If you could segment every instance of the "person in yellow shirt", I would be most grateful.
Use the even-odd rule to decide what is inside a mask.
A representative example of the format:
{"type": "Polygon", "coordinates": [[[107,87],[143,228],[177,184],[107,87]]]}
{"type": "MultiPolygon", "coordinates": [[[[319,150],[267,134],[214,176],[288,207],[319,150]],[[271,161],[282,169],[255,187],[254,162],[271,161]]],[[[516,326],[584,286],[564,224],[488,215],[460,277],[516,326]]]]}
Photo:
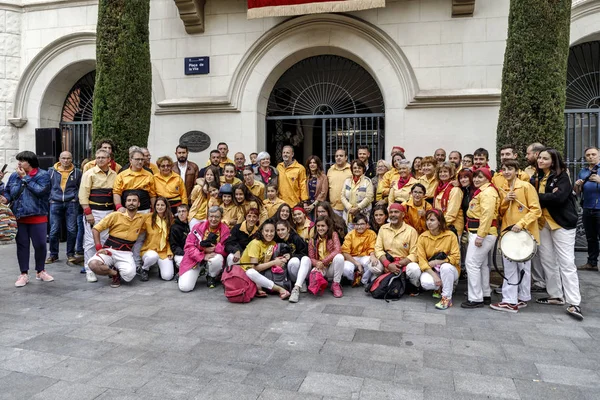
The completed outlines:
{"type": "MultiPolygon", "coordinates": [[[[369,265],[374,278],[380,275],[384,272],[399,274],[411,263],[418,263],[417,248],[418,233],[414,228],[404,222],[405,206],[397,203],[394,203],[388,206],[389,218],[389,223],[382,226],[379,231],[374,249],[375,255],[380,262],[377,266],[369,265]]],[[[416,273],[409,275],[407,267],[406,269],[407,277],[414,286],[419,286],[420,272],[416,270],[410,269],[416,273]]]]}
{"type": "Polygon", "coordinates": [[[463,197],[463,192],[460,187],[454,186],[455,172],[455,165],[450,162],[443,162],[438,167],[437,171],[438,185],[434,194],[434,201],[433,205],[435,209],[441,210],[444,215],[445,222],[448,228],[452,231],[460,238],[464,229],[464,216],[461,208],[463,197]]]}
{"type": "MultiPolygon", "coordinates": [[[[418,266],[420,270],[420,285],[423,290],[434,290],[433,297],[442,299],[434,306],[438,309],[445,310],[453,305],[452,298],[453,291],[460,274],[460,249],[456,237],[452,231],[448,230],[444,216],[440,209],[434,209],[426,211],[426,221],[428,230],[419,236],[417,243],[418,266]]],[[[407,271],[408,276],[408,268],[414,268],[413,264],[409,264],[407,271]]]]}
{"type": "Polygon", "coordinates": [[[143,230],[146,216],[137,212],[140,201],[138,193],[131,191],[125,193],[125,212],[113,212],[104,218],[93,227],[92,232],[97,252],[89,261],[89,268],[97,275],[112,277],[111,287],[116,288],[121,285],[121,279],[130,282],[136,276],[136,265],[133,255],[132,250],[137,238],[143,230]],[[100,232],[108,230],[108,237],[102,245],[100,237],[100,232]]]}
{"type": "Polygon", "coordinates": [[[410,196],[410,192],[414,184],[419,181],[411,176],[410,167],[410,161],[402,159],[398,156],[396,156],[397,162],[395,166],[398,172],[398,179],[393,180],[389,188],[388,204],[391,204],[395,202],[402,203],[407,202],[410,196]]]}
{"type": "Polygon", "coordinates": [[[141,254],[143,263],[140,273],[141,281],[148,281],[150,267],[155,264],[158,264],[161,278],[167,281],[173,279],[174,273],[173,254],[169,242],[170,227],[173,225],[174,219],[173,215],[170,210],[168,200],[163,197],[158,197],[156,201],[154,211],[151,215],[147,215],[144,226],[146,233],[146,237],[141,250],[141,254]]]}
{"type": "Polygon", "coordinates": [[[312,221],[308,218],[306,210],[300,205],[297,206],[292,209],[292,215],[293,225],[298,235],[307,242],[313,238],[314,233],[312,229],[313,225],[312,221]]]}
{"type": "MultiPolygon", "coordinates": [[[[534,237],[538,244],[540,240],[538,219],[542,214],[537,193],[535,189],[530,183],[522,181],[518,176],[519,164],[515,159],[508,159],[502,162],[502,175],[506,182],[499,188],[500,202],[499,215],[502,219],[501,225],[504,230],[509,228],[514,232],[519,232],[524,229],[534,237]]],[[[531,298],[530,290],[531,278],[531,261],[517,262],[510,260],[503,255],[504,277],[501,302],[489,305],[492,309],[514,313],[518,312],[519,307],[524,307],[531,298]],[[521,271],[525,271],[521,282],[517,284],[521,271]]]]}
{"type": "Polygon", "coordinates": [[[473,174],[473,183],[476,189],[467,212],[467,229],[469,233],[469,242],[465,259],[468,278],[468,300],[460,305],[464,308],[478,308],[491,304],[490,270],[487,264],[488,253],[493,249],[498,234],[497,230],[498,224],[499,195],[495,187],[490,184],[492,176],[489,168],[483,167],[477,169],[473,174]]]}
{"type": "Polygon", "coordinates": [[[426,189],[425,200],[431,204],[432,204],[435,195],[435,191],[438,185],[438,183],[436,171],[437,167],[437,162],[434,157],[427,156],[422,159],[421,164],[421,170],[423,174],[419,179],[419,183],[421,183],[426,189]]]}
{"type": "Polygon", "coordinates": [[[223,174],[220,178],[220,181],[221,185],[228,183],[234,186],[239,184],[243,182],[242,181],[236,177],[236,174],[235,165],[231,163],[227,163],[223,168],[223,174]]]}
{"type": "Polygon", "coordinates": [[[233,187],[233,200],[235,204],[239,207],[243,214],[244,220],[248,211],[255,208],[259,210],[259,224],[264,223],[268,218],[268,214],[266,209],[263,205],[262,199],[259,198],[252,193],[250,191],[243,183],[241,183],[233,187]]]}
{"type": "Polygon", "coordinates": [[[188,197],[184,182],[180,175],[173,172],[173,162],[171,158],[167,156],[162,156],[157,161],[160,169],[160,173],[154,175],[154,179],[155,183],[157,196],[166,198],[168,200],[172,213],[177,214],[177,207],[182,204],[188,204],[188,197]]]}
{"type": "Polygon", "coordinates": [[[425,212],[432,208],[430,204],[424,200],[426,189],[421,183],[416,183],[412,186],[411,193],[411,197],[403,204],[406,209],[404,216],[404,222],[413,227],[417,232],[419,234],[423,233],[426,229],[425,212]]]}
{"type": "Polygon", "coordinates": [[[226,184],[220,187],[219,193],[222,203],[221,207],[223,208],[222,222],[230,228],[228,229],[233,229],[234,225],[241,224],[245,219],[245,211],[234,202],[233,197],[233,189],[230,184],[226,184]]]}
{"type": "Polygon", "coordinates": [[[190,229],[198,223],[207,220],[208,210],[211,206],[220,204],[220,202],[211,202],[211,199],[213,199],[219,195],[220,189],[218,183],[214,181],[209,182],[205,182],[202,186],[198,185],[193,189],[192,195],[195,199],[188,213],[188,220],[190,229]]]}
{"type": "Polygon", "coordinates": [[[154,175],[159,175],[160,171],[157,165],[151,162],[151,155],[148,149],[146,148],[141,148],[145,158],[144,164],[144,168],[147,168],[151,170],[154,175]]]}
{"type": "MultiPolygon", "coordinates": [[[[500,152],[500,157],[501,163],[508,160],[518,160],[518,155],[515,150],[514,146],[509,144],[501,147],[500,152]]],[[[492,179],[492,184],[498,188],[504,187],[506,184],[507,178],[504,176],[503,171],[497,171],[494,175],[492,179]]],[[[516,173],[517,178],[522,181],[526,182],[530,182],[530,175],[524,171],[520,169],[520,165],[516,173]]]]}
{"type": "MultiPolygon", "coordinates": [[[[391,190],[392,184],[400,179],[400,175],[398,167],[402,161],[406,161],[402,153],[394,153],[392,156],[392,165],[390,170],[384,174],[382,179],[380,183],[381,187],[381,191],[382,199],[388,199],[391,190]]],[[[383,202],[380,204],[384,204],[383,202]]]]}
{"type": "MultiPolygon", "coordinates": [[[[111,169],[117,173],[119,173],[122,168],[122,166],[114,161],[114,154],[116,150],[114,142],[110,139],[101,139],[97,145],[96,150],[102,150],[106,151],[109,155],[110,159],[108,163],[110,169],[111,169]]],[[[84,173],[97,165],[97,160],[92,160],[82,166],[82,172],[84,173]]]]}
{"type": "Polygon", "coordinates": [[[280,206],[286,202],[277,197],[277,186],[272,184],[268,184],[266,189],[267,197],[264,201],[263,204],[267,212],[268,218],[274,218],[280,206]]]}
{"type": "Polygon", "coordinates": [[[389,171],[391,167],[387,161],[383,160],[379,160],[376,165],[376,175],[372,179],[371,178],[375,193],[375,205],[387,206],[386,207],[387,210],[388,200],[386,197],[383,197],[383,189],[384,191],[383,182],[383,178],[388,171],[389,171]]]}
{"type": "Polygon", "coordinates": [[[331,166],[327,172],[328,183],[329,187],[328,194],[329,192],[329,201],[336,215],[342,217],[343,213],[344,207],[341,201],[341,195],[345,180],[352,177],[351,168],[347,161],[346,151],[343,149],[338,149],[335,153],[335,164],[331,166]]]}
{"type": "Polygon", "coordinates": [[[306,171],[303,165],[297,162],[294,158],[294,151],[292,146],[284,146],[282,150],[282,157],[283,161],[277,165],[278,179],[278,185],[279,197],[286,203],[290,205],[294,205],[308,200],[308,193],[306,181],[307,180],[306,171]]]}
{"type": "Polygon", "coordinates": [[[369,223],[367,217],[362,214],[358,214],[354,220],[355,229],[349,232],[346,236],[340,252],[345,258],[343,275],[353,281],[353,286],[358,286],[361,282],[364,286],[370,282],[372,274],[370,266],[382,269],[379,261],[375,255],[375,245],[377,238],[377,234],[369,228],[369,223]]]}
{"type": "Polygon", "coordinates": [[[156,188],[153,174],[143,169],[144,157],[143,152],[136,150],[130,154],[130,167],[117,175],[113,189],[113,194],[116,211],[118,211],[123,207],[121,203],[121,195],[126,190],[136,190],[140,197],[140,201],[139,212],[144,213],[148,213],[153,206],[156,196],[156,188]]]}
{"type": "Polygon", "coordinates": [[[254,170],[249,165],[243,169],[243,175],[244,183],[249,190],[256,196],[260,199],[265,199],[265,185],[261,182],[254,179],[254,170]]]}
{"type": "MultiPolygon", "coordinates": [[[[224,166],[229,163],[234,165],[234,161],[228,158],[228,146],[225,142],[221,142],[217,144],[217,149],[219,153],[219,164],[218,164],[221,169],[224,169],[224,166]]],[[[210,166],[212,164],[210,159],[206,162],[206,166],[210,166]]]]}

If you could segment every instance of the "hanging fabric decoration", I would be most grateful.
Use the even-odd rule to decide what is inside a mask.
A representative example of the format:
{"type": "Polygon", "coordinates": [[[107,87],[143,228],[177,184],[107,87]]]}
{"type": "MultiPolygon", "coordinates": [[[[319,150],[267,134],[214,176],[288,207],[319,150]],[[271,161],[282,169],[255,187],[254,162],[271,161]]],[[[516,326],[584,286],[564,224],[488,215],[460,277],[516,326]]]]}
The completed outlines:
{"type": "Polygon", "coordinates": [[[299,15],[319,13],[348,12],[385,7],[385,0],[248,0],[248,19],[270,17],[292,16],[299,15]]]}

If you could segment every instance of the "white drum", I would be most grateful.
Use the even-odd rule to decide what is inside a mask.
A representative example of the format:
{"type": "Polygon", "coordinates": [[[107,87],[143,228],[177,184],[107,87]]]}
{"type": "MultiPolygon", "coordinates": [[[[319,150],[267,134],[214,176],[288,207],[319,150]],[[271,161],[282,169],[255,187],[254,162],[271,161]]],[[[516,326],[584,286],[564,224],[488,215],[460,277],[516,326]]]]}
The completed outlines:
{"type": "Polygon", "coordinates": [[[503,255],[508,259],[514,262],[524,262],[533,258],[537,251],[538,245],[533,236],[528,231],[524,230],[517,232],[510,230],[501,235],[500,241],[500,249],[503,255]]]}

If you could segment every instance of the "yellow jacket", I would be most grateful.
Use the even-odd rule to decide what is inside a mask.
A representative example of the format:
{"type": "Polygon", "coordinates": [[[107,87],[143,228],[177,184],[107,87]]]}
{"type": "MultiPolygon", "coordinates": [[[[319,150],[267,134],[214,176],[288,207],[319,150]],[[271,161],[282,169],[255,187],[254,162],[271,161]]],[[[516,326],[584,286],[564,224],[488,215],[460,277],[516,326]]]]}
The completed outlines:
{"type": "Polygon", "coordinates": [[[333,209],[340,211],[344,210],[344,206],[341,200],[341,195],[346,179],[351,178],[352,176],[350,164],[346,163],[342,168],[338,168],[337,164],[332,165],[329,169],[327,173],[328,182],[329,188],[329,200],[333,209]]]}
{"type": "Polygon", "coordinates": [[[194,187],[190,198],[195,198],[190,208],[188,215],[188,222],[191,222],[192,219],[196,219],[201,221],[207,219],[208,201],[209,196],[204,193],[201,186],[198,185],[194,187]]]}
{"type": "Polygon", "coordinates": [[[250,209],[255,208],[259,210],[259,224],[261,224],[267,220],[268,218],[268,213],[265,207],[259,207],[259,205],[254,201],[245,201],[242,206],[243,210],[242,209],[243,215],[243,220],[245,220],[245,217],[250,209]]]}
{"type": "Polygon", "coordinates": [[[222,204],[221,207],[223,208],[224,212],[222,220],[223,223],[227,224],[230,229],[237,224],[244,222],[244,212],[242,208],[232,203],[228,206],[222,204]]]}
{"type": "Polygon", "coordinates": [[[417,244],[417,250],[419,266],[423,272],[431,268],[428,263],[430,258],[437,253],[444,252],[448,257],[447,262],[454,266],[460,275],[460,248],[455,234],[451,230],[447,230],[434,237],[428,230],[419,236],[417,244]]]}
{"type": "MultiPolygon", "coordinates": [[[[235,165],[233,161],[231,159],[227,158],[226,159],[225,161],[220,161],[219,164],[221,171],[225,166],[226,164],[230,163],[235,165]]],[[[210,158],[205,165],[208,166],[212,165],[211,164],[210,158]]]]}
{"type": "Polygon", "coordinates": [[[398,185],[399,175],[397,180],[396,178],[391,184],[389,188],[388,203],[389,204],[396,202],[402,203],[407,201],[410,197],[410,193],[412,188],[414,184],[419,182],[415,178],[411,176],[406,184],[400,189],[398,189],[398,185]]]}
{"type": "MultiPolygon", "coordinates": [[[[84,205],[89,204],[99,205],[97,203],[90,200],[90,194],[93,189],[110,189],[111,193],[118,174],[113,170],[109,168],[105,174],[99,167],[95,166],[87,170],[82,176],[79,192],[79,202],[84,205]]],[[[110,204],[113,204],[112,196],[111,194],[110,204]]]]}
{"type": "MultiPolygon", "coordinates": [[[[90,169],[96,166],[96,161],[95,159],[90,161],[84,165],[82,171],[86,172],[90,169]]],[[[112,162],[109,162],[109,168],[117,173],[122,169],[121,165],[115,162],[114,165],[114,170],[112,167],[112,162]]]]}
{"type": "Polygon", "coordinates": [[[222,185],[226,183],[230,183],[233,186],[237,185],[241,183],[243,182],[238,178],[236,177],[233,177],[232,182],[228,182],[225,180],[225,176],[221,176],[220,179],[220,184],[222,185]]]}
{"type": "Polygon", "coordinates": [[[426,201],[422,200],[421,206],[415,206],[412,197],[406,202],[402,204],[408,209],[404,217],[404,222],[411,226],[420,234],[427,230],[425,219],[425,215],[423,212],[423,216],[419,216],[419,210],[423,210],[425,212],[433,207],[426,201]]]}
{"type": "Polygon", "coordinates": [[[306,181],[307,180],[305,168],[295,160],[290,165],[286,167],[283,162],[279,163],[277,167],[278,177],[278,187],[279,197],[285,202],[292,207],[302,201],[308,200],[308,193],[306,181]]]}
{"type": "Polygon", "coordinates": [[[383,255],[384,257],[386,250],[392,257],[407,258],[414,262],[418,262],[417,248],[418,232],[412,227],[404,222],[398,230],[393,229],[389,223],[382,226],[379,231],[374,249],[375,251],[375,255],[379,260],[383,255]]]}
{"type": "Polygon", "coordinates": [[[155,176],[160,174],[160,170],[158,166],[155,164],[151,162],[150,161],[148,168],[150,168],[153,173],[155,176]]]}
{"type": "Polygon", "coordinates": [[[354,229],[347,234],[344,240],[344,242],[341,248],[341,252],[350,254],[353,257],[368,256],[375,251],[375,244],[377,239],[377,235],[372,229],[368,229],[362,234],[360,234],[354,229]]]}
{"type": "Polygon", "coordinates": [[[263,203],[264,208],[267,210],[268,218],[272,218],[276,213],[278,209],[281,205],[286,203],[284,201],[277,197],[273,200],[265,199],[263,203]]]}
{"type": "Polygon", "coordinates": [[[496,227],[492,225],[494,220],[497,220],[500,201],[499,196],[495,188],[490,185],[490,183],[487,183],[480,187],[480,193],[471,200],[469,204],[469,208],[467,212],[467,218],[472,219],[479,220],[479,226],[476,228],[470,228],[469,231],[473,233],[477,232],[477,236],[484,238],[488,235],[492,235],[497,236],[498,232],[496,227]]]}
{"type": "Polygon", "coordinates": [[[246,186],[254,195],[261,199],[261,200],[265,198],[265,186],[262,182],[255,180],[254,180],[252,186],[246,186]]]}
{"type": "Polygon", "coordinates": [[[426,188],[426,192],[425,197],[427,199],[432,199],[435,195],[435,191],[438,185],[438,180],[436,175],[434,174],[431,179],[428,179],[426,175],[421,176],[418,181],[420,183],[426,188]]]}
{"type": "Polygon", "coordinates": [[[347,211],[353,207],[357,207],[362,211],[363,209],[366,214],[370,210],[373,199],[373,186],[370,179],[363,174],[355,184],[353,177],[347,178],[345,181],[340,193],[340,199],[343,206],[343,216],[345,221],[349,222],[348,214],[347,211]]]}
{"type": "Polygon", "coordinates": [[[167,232],[163,232],[156,224],[152,224],[152,214],[146,214],[146,219],[144,225],[146,233],[146,238],[140,251],[140,255],[144,255],[147,251],[152,250],[156,251],[161,259],[165,259],[169,256],[173,255],[169,242],[169,234],[170,228],[167,222],[167,232]],[[161,235],[166,235],[166,243],[164,248],[160,249],[161,235]]]}
{"type": "MultiPolygon", "coordinates": [[[[503,175],[501,171],[495,173],[493,177],[491,182],[498,188],[503,187],[507,185],[507,181],[505,177],[503,175]]],[[[530,183],[529,182],[530,180],[530,176],[525,171],[521,170],[519,170],[517,175],[519,180],[530,183]]]]}
{"type": "Polygon", "coordinates": [[[515,192],[517,201],[505,201],[507,195],[510,189],[507,181],[499,190],[500,200],[499,214],[502,219],[502,229],[515,224],[526,230],[533,235],[538,243],[540,242],[538,220],[542,214],[538,195],[534,187],[530,183],[515,179],[513,191],[515,192]],[[525,205],[529,210],[524,207],[519,202],[525,205]]]}
{"type": "Polygon", "coordinates": [[[133,218],[130,218],[127,213],[115,211],[100,220],[93,228],[99,232],[109,229],[109,235],[114,237],[120,239],[132,242],[135,242],[140,234],[144,229],[145,219],[149,214],[136,213],[133,218]]]}
{"type": "Polygon", "coordinates": [[[154,175],[154,181],[155,183],[157,196],[161,196],[166,198],[169,200],[181,200],[181,204],[189,204],[185,184],[180,175],[170,171],[170,174],[166,177],[159,173],[154,175]]]}
{"type": "Polygon", "coordinates": [[[434,198],[434,208],[442,210],[447,224],[448,226],[452,225],[457,229],[458,237],[462,235],[464,228],[464,215],[461,207],[463,198],[463,190],[459,187],[452,187],[448,200],[448,201],[445,211],[442,207],[442,199],[445,192],[441,192],[434,198]]]}
{"type": "Polygon", "coordinates": [[[380,182],[381,182],[382,190],[382,198],[388,197],[390,191],[391,185],[393,182],[398,180],[400,176],[398,171],[396,168],[392,168],[384,174],[380,182]]]}
{"type": "Polygon", "coordinates": [[[150,197],[156,197],[156,188],[153,174],[144,169],[136,172],[130,169],[128,169],[117,175],[113,189],[114,194],[122,195],[123,191],[133,189],[146,191],[150,197]]]}
{"type": "Polygon", "coordinates": [[[295,229],[299,236],[303,238],[307,242],[313,238],[315,233],[313,229],[311,229],[312,225],[312,221],[310,219],[306,218],[303,226],[294,225],[295,229]]]}

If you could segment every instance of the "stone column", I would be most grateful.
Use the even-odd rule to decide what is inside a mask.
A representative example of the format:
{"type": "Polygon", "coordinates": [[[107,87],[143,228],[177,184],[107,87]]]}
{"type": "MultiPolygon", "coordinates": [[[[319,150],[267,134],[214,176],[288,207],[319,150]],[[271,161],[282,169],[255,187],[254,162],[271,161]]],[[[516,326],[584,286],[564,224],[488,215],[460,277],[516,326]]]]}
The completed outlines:
{"type": "MultiPolygon", "coordinates": [[[[19,150],[18,137],[18,129],[9,123],[8,119],[12,112],[14,97],[21,71],[21,25],[22,13],[9,8],[5,9],[0,5],[0,168],[6,163],[13,164],[15,160],[14,157],[19,150]]],[[[6,170],[12,171],[12,166],[6,170]]],[[[36,149],[28,149],[34,151],[36,149]]]]}

